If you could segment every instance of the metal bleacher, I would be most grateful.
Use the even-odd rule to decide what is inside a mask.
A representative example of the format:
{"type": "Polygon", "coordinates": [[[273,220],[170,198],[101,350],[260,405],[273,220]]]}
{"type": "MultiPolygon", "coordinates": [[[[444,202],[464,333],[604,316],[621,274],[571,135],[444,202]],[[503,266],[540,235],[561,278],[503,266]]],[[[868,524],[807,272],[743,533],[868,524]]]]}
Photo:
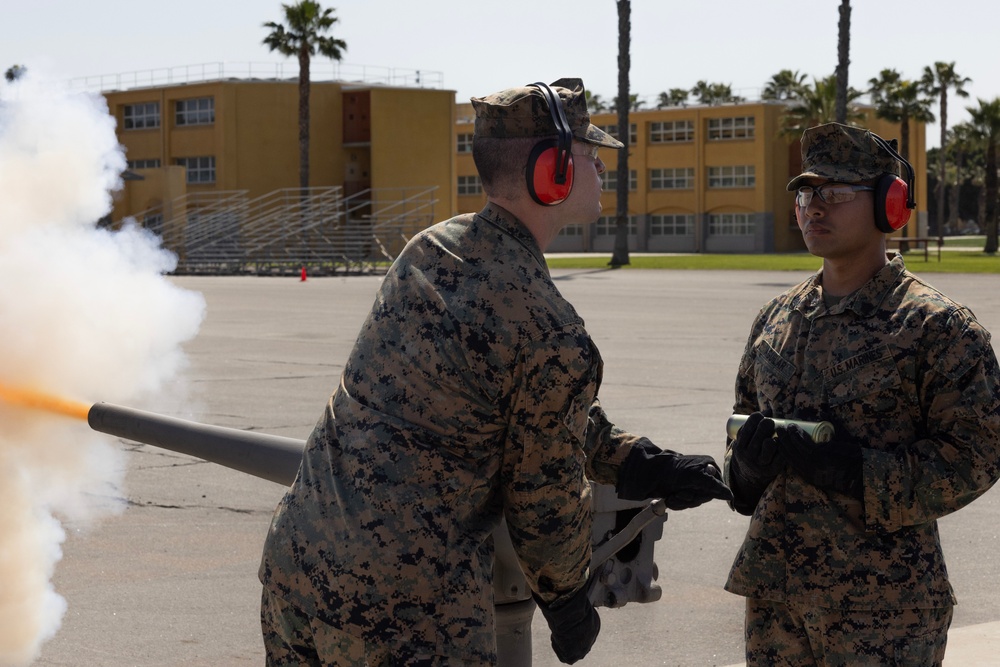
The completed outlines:
{"type": "Polygon", "coordinates": [[[346,196],[340,186],[282,189],[251,199],[245,190],[188,194],[131,216],[137,223],[160,236],[164,247],[178,256],[176,274],[295,274],[305,267],[311,275],[330,275],[338,273],[366,273],[385,270],[411,236],[434,222],[435,188],[397,188],[369,189],[346,196]]]}

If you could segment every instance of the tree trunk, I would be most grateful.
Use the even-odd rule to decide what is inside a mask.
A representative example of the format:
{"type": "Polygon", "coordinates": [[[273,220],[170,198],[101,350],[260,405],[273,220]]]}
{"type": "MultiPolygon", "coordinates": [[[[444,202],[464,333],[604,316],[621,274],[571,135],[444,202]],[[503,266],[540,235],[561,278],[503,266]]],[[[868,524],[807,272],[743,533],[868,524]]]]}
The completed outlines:
{"type": "MultiPolygon", "coordinates": [[[[899,153],[905,160],[909,161],[909,157],[908,153],[909,147],[909,120],[905,113],[900,123],[900,138],[899,153]]],[[[900,252],[908,252],[909,246],[906,242],[901,242],[900,247],[900,252]]],[[[908,232],[909,224],[902,227],[902,237],[905,238],[909,236],[908,232]]],[[[901,164],[899,169],[904,170],[904,168],[901,164]]],[[[916,211],[912,212],[915,216],[916,211]]],[[[919,234],[914,235],[919,237],[919,234]]]]}
{"type": "Polygon", "coordinates": [[[983,251],[988,254],[995,254],[998,249],[998,212],[997,208],[998,186],[997,163],[997,147],[995,141],[991,140],[987,148],[986,159],[986,171],[984,187],[986,195],[985,208],[986,243],[983,251]]]}
{"type": "Polygon", "coordinates": [[[964,164],[964,152],[960,149],[956,151],[955,160],[956,171],[955,176],[955,182],[951,189],[951,195],[949,201],[949,215],[948,226],[953,234],[961,232],[960,223],[960,214],[959,210],[960,202],[960,194],[962,179],[962,172],[964,164]]]}
{"type": "Polygon", "coordinates": [[[980,234],[986,234],[986,190],[985,186],[980,186],[977,193],[976,222],[980,234]]]}
{"type": "Polygon", "coordinates": [[[629,264],[628,237],[628,218],[629,170],[628,164],[629,142],[629,115],[630,25],[630,0],[617,0],[619,24],[618,87],[618,138],[625,146],[618,151],[616,195],[616,229],[613,253],[609,266],[616,267],[629,264]]]}
{"type": "Polygon", "coordinates": [[[849,0],[842,0],[839,10],[838,64],[836,68],[836,79],[837,85],[835,107],[835,121],[842,124],[847,124],[848,71],[849,64],[850,22],[851,9],[849,0]]]}
{"type": "Polygon", "coordinates": [[[940,115],[940,140],[938,174],[938,194],[937,217],[938,235],[943,237],[943,233],[945,210],[945,198],[947,189],[945,181],[946,173],[947,131],[947,86],[943,86],[939,105],[940,115]]]}
{"type": "Polygon", "coordinates": [[[299,139],[300,159],[299,163],[300,179],[300,188],[304,189],[309,187],[309,148],[310,126],[310,59],[308,51],[305,47],[299,51],[299,139]]]}

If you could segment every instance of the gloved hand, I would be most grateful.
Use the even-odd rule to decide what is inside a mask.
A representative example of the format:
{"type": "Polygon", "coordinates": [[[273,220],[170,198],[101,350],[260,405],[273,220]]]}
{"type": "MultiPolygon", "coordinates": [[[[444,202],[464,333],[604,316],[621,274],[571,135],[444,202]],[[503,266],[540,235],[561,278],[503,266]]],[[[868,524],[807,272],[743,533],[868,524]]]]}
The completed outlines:
{"type": "Polygon", "coordinates": [[[535,601],[547,622],[551,633],[551,645],[558,659],[565,664],[573,664],[587,655],[595,642],[599,633],[601,624],[598,613],[589,599],[592,578],[570,598],[554,608],[547,606],[536,596],[535,601]]]}
{"type": "Polygon", "coordinates": [[[685,455],[662,449],[643,439],[628,455],[620,468],[616,491],[620,498],[628,500],[641,500],[649,498],[662,498],[669,509],[681,510],[698,506],[713,499],[733,500],[732,493],[722,480],[720,468],[712,457],[701,455],[685,455]]]}
{"type": "Polygon", "coordinates": [[[851,443],[833,441],[816,444],[801,427],[792,424],[779,427],[775,431],[782,454],[798,475],[808,482],[822,489],[837,491],[862,500],[864,495],[863,480],[863,455],[861,446],[851,443]]]}
{"type": "Polygon", "coordinates": [[[784,470],[786,462],[774,437],[775,423],[766,413],[754,412],[741,427],[732,446],[729,467],[729,478],[735,497],[733,506],[740,513],[746,515],[752,514],[763,493],[778,474],[784,470]]]}

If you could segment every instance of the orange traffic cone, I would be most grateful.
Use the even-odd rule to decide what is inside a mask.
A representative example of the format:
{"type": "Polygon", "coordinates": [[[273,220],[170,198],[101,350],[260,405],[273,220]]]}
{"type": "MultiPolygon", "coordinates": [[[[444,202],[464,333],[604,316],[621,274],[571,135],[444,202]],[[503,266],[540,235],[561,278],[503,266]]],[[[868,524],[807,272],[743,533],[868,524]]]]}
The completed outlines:
{"type": "Polygon", "coordinates": [[[307,279],[307,273],[306,268],[304,265],[301,269],[301,273],[300,282],[305,282],[307,279]]]}

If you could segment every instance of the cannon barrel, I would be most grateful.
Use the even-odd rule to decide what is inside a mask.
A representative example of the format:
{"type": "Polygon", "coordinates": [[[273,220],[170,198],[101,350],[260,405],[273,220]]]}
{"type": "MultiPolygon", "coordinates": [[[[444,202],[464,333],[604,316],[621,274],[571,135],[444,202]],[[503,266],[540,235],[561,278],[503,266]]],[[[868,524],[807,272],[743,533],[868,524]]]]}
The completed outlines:
{"type": "Polygon", "coordinates": [[[135,409],[101,402],[92,406],[88,413],[88,423],[93,430],[189,455],[287,486],[291,485],[299,469],[305,441],[297,439],[198,423],[135,409]]]}
{"type": "MultiPolygon", "coordinates": [[[[303,440],[199,423],[102,402],[93,405],[88,412],[88,424],[95,431],[189,455],[286,486],[291,485],[297,475],[305,445],[303,440]]],[[[591,591],[591,599],[599,606],[621,606],[629,601],[652,602],[660,597],[660,588],[652,583],[658,577],[653,557],[653,544],[660,536],[667,511],[661,500],[647,504],[619,500],[612,488],[595,485],[594,551],[591,570],[598,579],[591,591]],[[615,556],[625,547],[634,551],[625,561],[615,556]],[[620,512],[625,512],[626,520],[620,521],[620,512]]],[[[498,663],[499,667],[531,667],[531,621],[535,607],[504,522],[493,535],[496,548],[494,567],[494,597],[498,663]]]]}
{"type": "MultiPolygon", "coordinates": [[[[287,486],[293,482],[300,466],[305,441],[296,439],[199,423],[103,402],[92,405],[88,413],[88,425],[96,431],[192,456],[287,486]]],[[[531,667],[531,622],[535,605],[531,598],[511,545],[508,552],[498,548],[495,576],[508,584],[504,593],[499,595],[495,607],[497,634],[498,665],[502,667],[531,667]]],[[[502,525],[496,536],[509,543],[506,527],[502,525]]]]}

